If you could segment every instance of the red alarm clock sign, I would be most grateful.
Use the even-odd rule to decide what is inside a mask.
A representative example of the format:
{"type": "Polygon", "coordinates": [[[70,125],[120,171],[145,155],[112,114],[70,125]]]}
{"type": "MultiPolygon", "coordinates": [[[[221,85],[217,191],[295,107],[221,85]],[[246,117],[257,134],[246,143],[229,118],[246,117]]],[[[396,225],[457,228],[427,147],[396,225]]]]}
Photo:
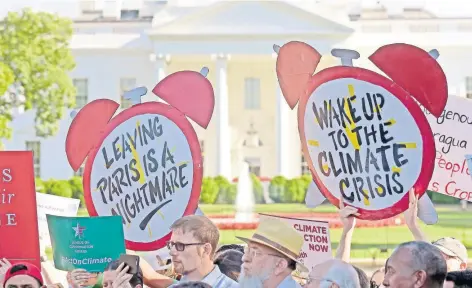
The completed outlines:
{"type": "Polygon", "coordinates": [[[411,45],[397,44],[386,46],[377,51],[370,59],[388,75],[392,80],[372,71],[352,66],[352,59],[360,57],[356,51],[333,49],[333,55],[341,57],[344,66],[327,68],[312,76],[320,57],[312,47],[300,42],[291,42],[280,48],[277,63],[277,71],[280,84],[285,97],[292,108],[299,101],[298,112],[300,139],[315,183],[323,195],[335,205],[339,205],[339,199],[359,210],[359,218],[372,220],[388,218],[403,212],[408,206],[408,191],[413,187],[420,197],[424,194],[433,173],[435,150],[434,139],[427,120],[413,97],[436,115],[441,114],[447,99],[447,83],[444,73],[434,58],[424,51],[411,45]],[[408,64],[415,74],[406,71],[402,64],[408,64]],[[386,61],[397,69],[384,69],[386,61]],[[409,63],[403,62],[400,58],[409,58],[413,55],[409,63]],[[403,77],[410,77],[407,82],[403,77]],[[432,99],[440,99],[435,103],[432,99]]]}
{"type": "Polygon", "coordinates": [[[75,116],[67,135],[66,148],[69,162],[75,171],[79,168],[85,157],[87,157],[83,181],[86,204],[90,215],[97,216],[118,215],[122,216],[127,249],[139,251],[148,251],[161,249],[170,237],[170,227],[175,221],[183,216],[195,213],[199,200],[202,178],[202,156],[197,136],[187,116],[206,129],[211,117],[214,105],[214,95],[212,86],[206,78],[209,69],[204,68],[201,73],[190,71],[181,71],[170,75],[156,85],[152,92],[170,104],[154,102],[140,103],[140,98],[148,92],[144,86],[127,92],[126,97],[136,102],[134,106],[124,110],[112,119],[120,104],[108,99],[100,99],[89,103],[75,116]]]}

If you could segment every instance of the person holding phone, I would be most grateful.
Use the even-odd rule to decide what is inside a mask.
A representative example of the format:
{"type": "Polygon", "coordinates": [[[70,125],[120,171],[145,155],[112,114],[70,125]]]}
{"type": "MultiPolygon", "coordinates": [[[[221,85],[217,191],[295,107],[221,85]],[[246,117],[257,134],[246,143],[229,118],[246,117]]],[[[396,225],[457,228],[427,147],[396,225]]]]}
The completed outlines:
{"type": "MultiPolygon", "coordinates": [[[[103,274],[103,288],[143,288],[143,273],[139,265],[139,260],[133,260],[137,262],[130,262],[131,257],[121,257],[121,262],[120,260],[116,260],[108,264],[103,274]],[[125,263],[125,258],[127,260],[125,263]]],[[[133,256],[131,255],[125,255],[128,256],[133,256]]]]}

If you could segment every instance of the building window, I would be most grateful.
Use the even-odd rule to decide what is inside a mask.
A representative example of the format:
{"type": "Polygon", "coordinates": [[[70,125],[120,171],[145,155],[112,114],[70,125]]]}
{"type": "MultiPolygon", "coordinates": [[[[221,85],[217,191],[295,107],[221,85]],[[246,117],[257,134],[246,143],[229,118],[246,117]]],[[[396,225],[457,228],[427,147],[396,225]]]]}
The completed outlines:
{"type": "Polygon", "coordinates": [[[310,172],[308,164],[304,156],[303,152],[302,151],[301,158],[301,174],[304,175],[310,174],[312,172],[310,172]]]}
{"type": "Polygon", "coordinates": [[[132,102],[130,100],[124,99],[124,93],[133,89],[136,88],[136,79],[134,78],[121,78],[120,81],[120,86],[121,104],[121,108],[124,109],[128,108],[132,106],[132,102]]]}
{"type": "Polygon", "coordinates": [[[472,77],[466,77],[466,97],[470,99],[472,99],[472,77]]]}
{"type": "Polygon", "coordinates": [[[75,172],[74,171],[74,176],[81,177],[82,177],[84,173],[85,164],[86,163],[82,164],[80,168],[75,172]]]}
{"type": "Polygon", "coordinates": [[[251,110],[255,110],[260,109],[260,91],[260,79],[258,78],[245,78],[245,108],[251,110]]]}
{"type": "Polygon", "coordinates": [[[120,19],[123,20],[129,20],[138,19],[139,17],[139,10],[121,10],[121,15],[120,19]]]}
{"type": "Polygon", "coordinates": [[[73,79],[73,85],[75,86],[76,90],[76,108],[81,108],[85,106],[87,104],[88,100],[88,80],[86,79],[73,79]]]}
{"type": "Polygon", "coordinates": [[[41,145],[39,141],[26,141],[25,145],[27,150],[33,151],[33,160],[35,177],[39,177],[41,176],[40,172],[41,164],[40,158],[41,160],[41,145]]]}
{"type": "Polygon", "coordinates": [[[205,151],[204,146],[204,140],[200,140],[199,142],[201,150],[202,160],[202,166],[204,163],[204,154],[205,156],[204,151],[205,151]]]}
{"type": "Polygon", "coordinates": [[[260,158],[256,158],[250,157],[251,158],[246,158],[245,161],[248,162],[249,166],[249,172],[253,174],[258,177],[262,176],[261,175],[261,165],[260,158]]]}

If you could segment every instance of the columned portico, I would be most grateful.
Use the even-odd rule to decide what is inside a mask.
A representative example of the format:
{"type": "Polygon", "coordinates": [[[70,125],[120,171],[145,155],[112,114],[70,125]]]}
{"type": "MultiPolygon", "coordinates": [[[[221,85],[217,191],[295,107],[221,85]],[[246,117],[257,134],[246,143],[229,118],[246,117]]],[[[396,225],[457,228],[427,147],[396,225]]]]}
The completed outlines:
{"type": "MultiPolygon", "coordinates": [[[[152,53],[150,56],[150,59],[154,66],[155,76],[155,83],[154,85],[163,80],[166,76],[167,65],[170,61],[170,55],[166,54],[156,54],[152,53]]],[[[158,101],[161,102],[165,102],[160,98],[158,96],[158,101]]]]}
{"type": "Polygon", "coordinates": [[[216,130],[216,145],[217,149],[216,158],[217,165],[216,166],[216,174],[219,176],[223,176],[231,180],[231,136],[229,124],[228,90],[227,75],[227,62],[230,58],[230,56],[225,54],[219,54],[212,57],[216,60],[215,83],[215,110],[216,130]]]}
{"type": "Polygon", "coordinates": [[[289,153],[294,151],[289,151],[289,143],[288,126],[290,114],[289,107],[285,100],[276,76],[275,80],[276,90],[276,144],[277,170],[276,175],[288,175],[290,171],[289,158],[289,153]]]}

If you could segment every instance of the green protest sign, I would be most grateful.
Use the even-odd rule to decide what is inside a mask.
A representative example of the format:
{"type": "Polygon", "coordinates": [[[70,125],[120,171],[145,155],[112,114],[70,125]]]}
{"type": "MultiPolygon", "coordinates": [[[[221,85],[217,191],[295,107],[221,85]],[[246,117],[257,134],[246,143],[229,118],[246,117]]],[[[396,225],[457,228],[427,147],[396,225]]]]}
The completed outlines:
{"type": "Polygon", "coordinates": [[[125,246],[122,220],[121,216],[92,217],[66,217],[50,215],[46,215],[47,219],[53,252],[54,264],[57,269],[65,271],[81,268],[91,272],[102,272],[110,261],[118,259],[121,254],[125,254],[125,246]]]}

